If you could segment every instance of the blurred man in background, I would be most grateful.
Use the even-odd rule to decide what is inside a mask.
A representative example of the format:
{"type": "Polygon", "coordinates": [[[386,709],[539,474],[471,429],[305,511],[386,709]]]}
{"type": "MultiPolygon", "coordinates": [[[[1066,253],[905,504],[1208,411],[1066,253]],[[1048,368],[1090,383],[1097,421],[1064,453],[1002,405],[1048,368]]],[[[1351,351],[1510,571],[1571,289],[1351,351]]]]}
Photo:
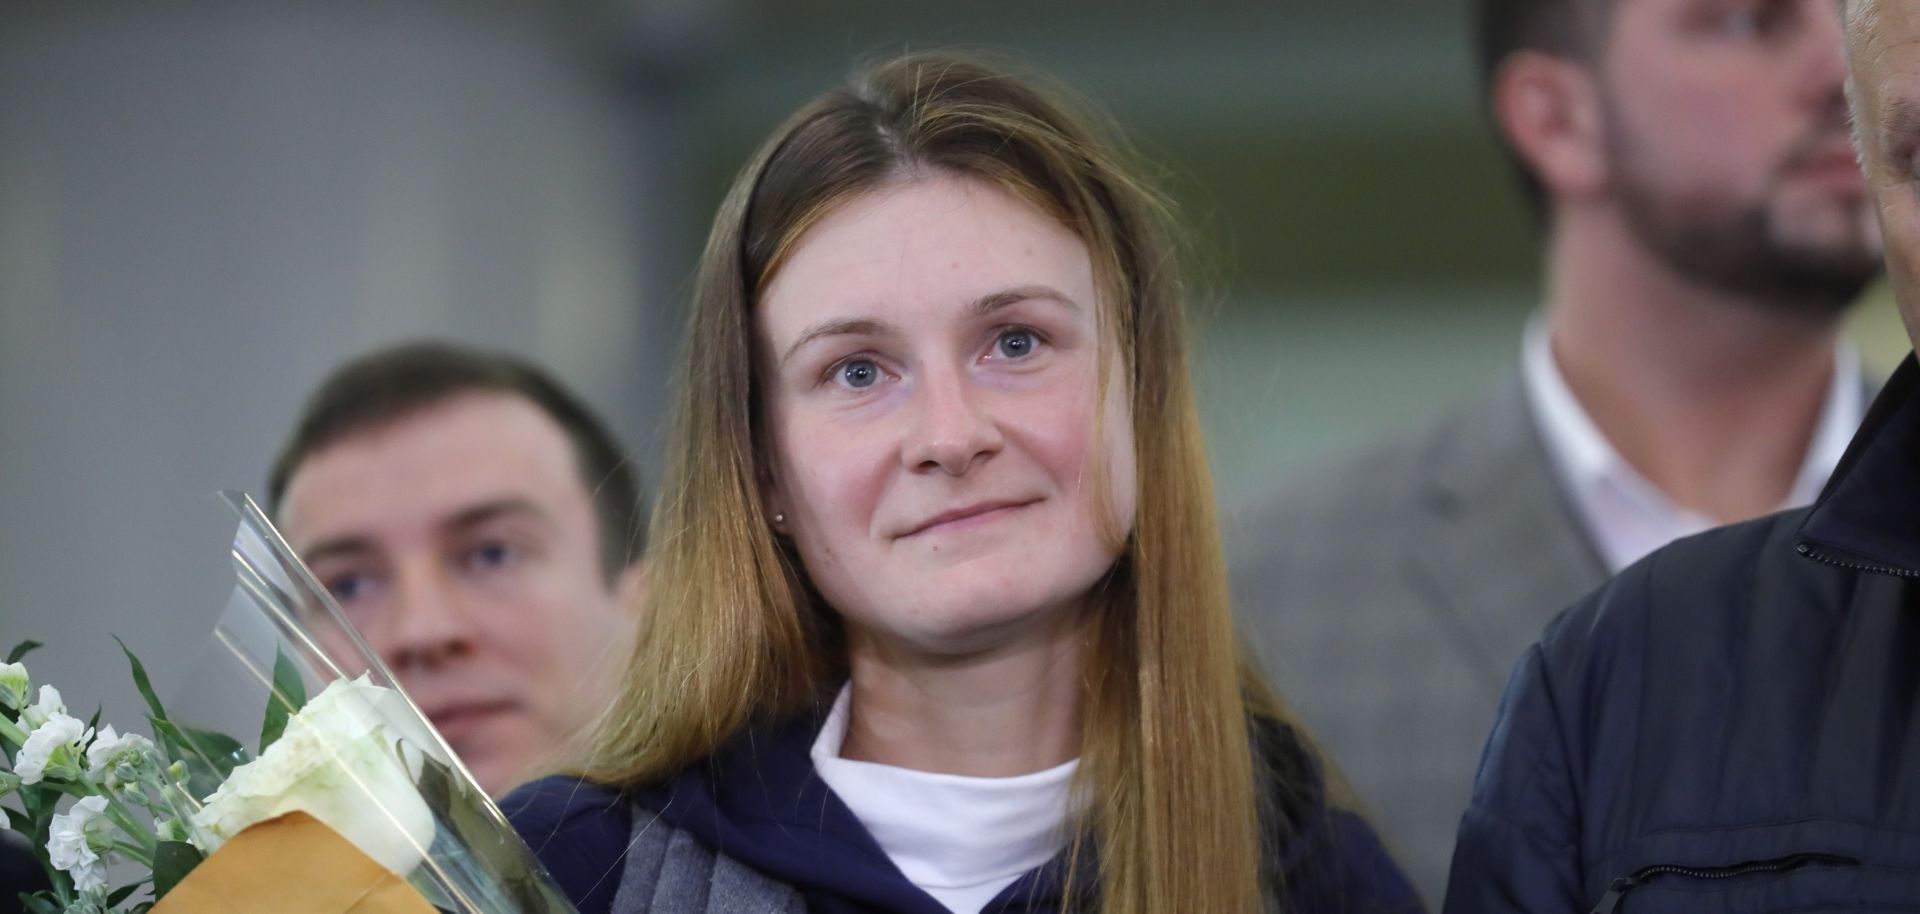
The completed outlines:
{"type": "MultiPolygon", "coordinates": [[[[1920,559],[1920,370],[1909,355],[1877,398],[1827,486],[1811,507],[1721,529],[1658,550],[1559,617],[1523,659],[1509,687],[1462,825],[1445,906],[1450,914],[1670,911],[1763,912],[1911,909],[1920,887],[1920,716],[1915,715],[1920,559]]],[[[1920,138],[1920,6],[1905,0],[1845,0],[1846,37],[1860,153],[1886,239],[1890,279],[1909,337],[1920,341],[1920,206],[1913,160],[1920,138]]],[[[1808,9],[1826,30],[1832,3],[1808,9]]]]}
{"type": "Polygon", "coordinates": [[[601,422],[573,395],[539,369],[516,358],[436,344],[416,344],[377,352],[341,367],[316,390],[271,472],[271,507],[287,539],[482,784],[498,795],[549,763],[608,705],[623,669],[644,588],[640,497],[634,469],[601,422]]]}
{"type": "Polygon", "coordinates": [[[1525,333],[1518,369],[1449,414],[1297,479],[1250,516],[1236,556],[1235,591],[1265,662],[1348,777],[1431,904],[1439,903],[1455,828],[1466,805],[1477,760],[1511,664],[1556,611],[1669,539],[1812,500],[1859,422],[1865,389],[1855,353],[1839,336],[1842,313],[1878,272],[1879,238],[1847,138],[1839,23],[1829,0],[1485,0],[1480,10],[1480,59],[1490,114],[1544,230],[1544,305],[1525,333]]]}

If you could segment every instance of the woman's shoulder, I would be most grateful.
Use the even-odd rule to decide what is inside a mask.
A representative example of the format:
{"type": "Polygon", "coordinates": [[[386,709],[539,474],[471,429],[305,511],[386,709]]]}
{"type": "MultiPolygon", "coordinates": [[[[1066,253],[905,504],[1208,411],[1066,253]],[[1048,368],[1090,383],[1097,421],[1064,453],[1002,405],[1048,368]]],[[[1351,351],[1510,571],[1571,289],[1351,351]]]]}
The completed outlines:
{"type": "Polygon", "coordinates": [[[499,802],[500,808],[521,837],[581,914],[610,911],[632,825],[632,799],[622,790],[574,777],[554,776],[521,786],[499,802]]]}
{"type": "Polygon", "coordinates": [[[1422,914],[1424,907],[1406,876],[1364,816],[1350,809],[1329,807],[1286,865],[1282,885],[1291,903],[1285,910],[1301,912],[1337,912],[1341,914],[1422,914]]]}
{"type": "Polygon", "coordinates": [[[1302,731],[1282,721],[1264,720],[1255,726],[1267,803],[1268,833],[1278,838],[1269,858],[1270,878],[1277,882],[1288,902],[1283,909],[1308,914],[1320,912],[1391,912],[1395,914],[1418,914],[1423,908],[1409,881],[1365,817],[1330,790],[1328,770],[1319,752],[1302,731]]]}

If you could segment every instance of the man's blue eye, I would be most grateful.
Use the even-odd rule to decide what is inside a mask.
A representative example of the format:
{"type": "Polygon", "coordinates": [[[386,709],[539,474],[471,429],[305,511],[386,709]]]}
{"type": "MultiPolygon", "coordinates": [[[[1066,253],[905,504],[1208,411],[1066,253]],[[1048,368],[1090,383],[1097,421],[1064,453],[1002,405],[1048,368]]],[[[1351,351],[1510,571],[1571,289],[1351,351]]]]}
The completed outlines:
{"type": "Polygon", "coordinates": [[[857,389],[866,388],[877,382],[880,372],[878,367],[873,361],[865,359],[850,360],[842,366],[840,373],[842,381],[848,386],[857,389]]]}
{"type": "Polygon", "coordinates": [[[362,597],[371,586],[366,574],[351,574],[334,579],[328,583],[328,590],[337,602],[345,604],[362,597]]]}
{"type": "Polygon", "coordinates": [[[499,568],[511,563],[515,555],[515,550],[509,545],[502,543],[488,543],[475,548],[469,555],[469,562],[479,568],[499,568]]]}
{"type": "Polygon", "coordinates": [[[1034,333],[1028,330],[1009,330],[1001,335],[996,343],[996,349],[1001,355],[1010,359],[1017,359],[1027,356],[1037,348],[1037,340],[1034,333]]]}
{"type": "Polygon", "coordinates": [[[1738,10],[1730,12],[1723,17],[1720,23],[1721,28],[1724,33],[1734,37],[1749,38],[1759,35],[1762,31],[1759,13],[1753,10],[1738,10]]]}
{"type": "Polygon", "coordinates": [[[1742,39],[1754,39],[1774,35],[1791,22],[1789,18],[1795,11],[1786,3],[1781,0],[1766,0],[1749,6],[1726,11],[1720,18],[1718,24],[1720,31],[1727,36],[1742,39]]]}

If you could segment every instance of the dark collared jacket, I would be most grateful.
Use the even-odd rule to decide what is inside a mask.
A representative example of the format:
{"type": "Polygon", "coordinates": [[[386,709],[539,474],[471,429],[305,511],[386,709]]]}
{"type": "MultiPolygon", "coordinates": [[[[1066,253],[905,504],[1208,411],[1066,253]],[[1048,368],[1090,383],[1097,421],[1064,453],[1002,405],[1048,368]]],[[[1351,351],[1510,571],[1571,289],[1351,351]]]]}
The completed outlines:
{"type": "Polygon", "coordinates": [[[1462,821],[1444,910],[1449,914],[1713,912],[1920,911],[1920,370],[1910,356],[1882,391],[1825,491],[1813,506],[1679,540],[1630,568],[1560,616],[1516,667],[1481,763],[1472,802],[1462,821]]]}

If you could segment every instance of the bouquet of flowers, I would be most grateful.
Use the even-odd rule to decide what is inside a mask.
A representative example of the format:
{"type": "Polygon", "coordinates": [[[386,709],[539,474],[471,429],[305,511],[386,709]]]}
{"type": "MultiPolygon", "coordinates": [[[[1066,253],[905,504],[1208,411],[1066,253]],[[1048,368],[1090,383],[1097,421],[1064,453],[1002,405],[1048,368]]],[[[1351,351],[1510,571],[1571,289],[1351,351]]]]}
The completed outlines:
{"type": "Polygon", "coordinates": [[[560,914],[573,912],[493,805],[250,499],[224,494],[241,519],[232,550],[237,586],[181,697],[163,705],[138,657],[124,645],[135,686],[147,705],[151,738],[71,715],[55,685],[35,684],[26,662],[36,642],[19,644],[0,666],[0,826],[26,834],[53,887],[21,899],[31,914],[73,914],[273,911],[318,914],[417,914],[513,911],[560,914]]]}

